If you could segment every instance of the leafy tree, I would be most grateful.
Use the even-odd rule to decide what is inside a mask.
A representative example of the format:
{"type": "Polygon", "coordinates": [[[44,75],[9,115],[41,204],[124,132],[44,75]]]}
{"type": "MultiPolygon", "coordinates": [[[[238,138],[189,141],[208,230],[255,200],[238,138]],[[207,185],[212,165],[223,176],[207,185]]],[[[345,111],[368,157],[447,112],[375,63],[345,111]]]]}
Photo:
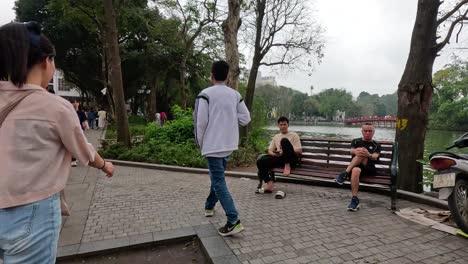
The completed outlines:
{"type": "Polygon", "coordinates": [[[330,88],[321,92],[317,94],[317,98],[320,103],[319,110],[320,113],[330,119],[334,116],[337,110],[349,112],[353,111],[356,107],[353,101],[351,93],[343,89],[330,88]]]}
{"type": "Polygon", "coordinates": [[[468,128],[468,119],[466,118],[468,115],[468,110],[466,106],[468,89],[468,62],[457,59],[454,62],[443,69],[435,73],[433,79],[435,93],[432,99],[432,104],[430,112],[430,121],[431,127],[446,129],[453,129],[458,130],[468,128]]]}
{"type": "Polygon", "coordinates": [[[304,105],[308,98],[307,94],[301,93],[297,93],[293,95],[291,101],[291,111],[296,117],[300,117],[303,115],[304,109],[304,105]]]}
{"type": "Polygon", "coordinates": [[[220,28],[213,25],[218,19],[217,0],[188,0],[184,2],[179,0],[163,0],[157,2],[166,8],[173,18],[179,21],[179,30],[177,35],[182,45],[177,61],[179,70],[180,94],[180,101],[183,108],[186,109],[189,96],[189,92],[186,85],[187,77],[187,62],[191,56],[204,52],[209,53],[213,53],[214,57],[221,53],[218,48],[222,46],[220,28]]]}
{"type": "Polygon", "coordinates": [[[384,106],[386,111],[386,115],[395,116],[397,115],[398,97],[396,92],[394,93],[381,96],[381,102],[384,106]]]}

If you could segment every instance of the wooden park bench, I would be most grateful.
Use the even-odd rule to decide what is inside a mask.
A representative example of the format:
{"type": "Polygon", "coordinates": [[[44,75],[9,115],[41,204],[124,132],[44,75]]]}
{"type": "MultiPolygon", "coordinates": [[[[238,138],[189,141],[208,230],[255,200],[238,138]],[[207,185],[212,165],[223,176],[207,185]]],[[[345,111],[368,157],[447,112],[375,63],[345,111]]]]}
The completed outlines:
{"type": "MultiPolygon", "coordinates": [[[[317,178],[334,179],[340,172],[344,171],[351,160],[351,156],[350,152],[351,146],[351,140],[347,139],[319,138],[301,138],[303,150],[298,166],[291,170],[291,177],[297,176],[317,178]]],[[[396,143],[388,141],[378,141],[382,147],[379,161],[376,161],[377,176],[361,176],[359,182],[379,187],[389,187],[391,194],[391,209],[395,211],[396,207],[397,188],[396,183],[397,178],[398,154],[398,148],[396,143]]],[[[273,172],[283,173],[283,168],[277,168],[273,170],[273,172]]]]}

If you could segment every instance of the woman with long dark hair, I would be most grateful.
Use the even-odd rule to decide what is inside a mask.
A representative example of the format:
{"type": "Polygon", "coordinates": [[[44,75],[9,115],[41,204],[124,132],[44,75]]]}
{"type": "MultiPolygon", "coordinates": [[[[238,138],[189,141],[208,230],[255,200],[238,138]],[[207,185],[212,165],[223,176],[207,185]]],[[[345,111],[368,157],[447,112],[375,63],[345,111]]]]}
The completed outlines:
{"type": "Polygon", "coordinates": [[[71,156],[75,157],[82,163],[102,170],[109,177],[113,176],[114,168],[113,164],[104,160],[88,142],[82,131],[74,108],[68,101],[47,91],[48,84],[55,70],[54,56],[55,52],[53,45],[40,31],[40,27],[34,22],[26,23],[10,23],[0,27],[0,257],[5,264],[16,263],[55,263],[56,254],[61,222],[60,191],[64,190],[70,171],[71,156]]]}

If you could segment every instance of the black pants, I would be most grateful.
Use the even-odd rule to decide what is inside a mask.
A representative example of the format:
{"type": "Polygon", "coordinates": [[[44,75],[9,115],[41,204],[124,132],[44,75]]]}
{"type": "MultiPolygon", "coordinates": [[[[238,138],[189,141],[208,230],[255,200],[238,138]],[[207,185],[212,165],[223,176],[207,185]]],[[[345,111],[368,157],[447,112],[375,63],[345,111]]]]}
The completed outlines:
{"type": "Polygon", "coordinates": [[[283,156],[277,156],[263,155],[257,159],[257,163],[258,175],[260,181],[268,182],[274,180],[274,174],[270,171],[274,168],[279,168],[283,167],[288,162],[293,169],[295,167],[298,161],[298,157],[294,150],[293,146],[288,139],[284,138],[281,141],[281,147],[283,152],[283,156]]]}

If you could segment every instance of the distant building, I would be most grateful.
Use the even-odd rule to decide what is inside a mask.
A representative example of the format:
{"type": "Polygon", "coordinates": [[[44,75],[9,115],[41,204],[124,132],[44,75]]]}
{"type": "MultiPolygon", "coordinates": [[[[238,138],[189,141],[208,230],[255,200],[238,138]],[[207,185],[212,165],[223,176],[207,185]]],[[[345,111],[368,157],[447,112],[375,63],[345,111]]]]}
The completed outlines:
{"type": "Polygon", "coordinates": [[[343,111],[337,110],[335,114],[336,115],[332,117],[333,122],[334,121],[339,121],[341,122],[345,120],[346,116],[346,115],[345,111],[343,111]]]}
{"type": "Polygon", "coordinates": [[[53,78],[49,83],[48,90],[53,90],[55,94],[70,100],[70,99],[79,98],[81,97],[79,88],[69,82],[66,81],[64,77],[63,71],[62,71],[58,69],[54,72],[53,78]]]}
{"type": "Polygon", "coordinates": [[[260,86],[267,85],[277,86],[276,78],[273,76],[262,76],[260,70],[257,75],[256,84],[256,86],[260,86]]]}

